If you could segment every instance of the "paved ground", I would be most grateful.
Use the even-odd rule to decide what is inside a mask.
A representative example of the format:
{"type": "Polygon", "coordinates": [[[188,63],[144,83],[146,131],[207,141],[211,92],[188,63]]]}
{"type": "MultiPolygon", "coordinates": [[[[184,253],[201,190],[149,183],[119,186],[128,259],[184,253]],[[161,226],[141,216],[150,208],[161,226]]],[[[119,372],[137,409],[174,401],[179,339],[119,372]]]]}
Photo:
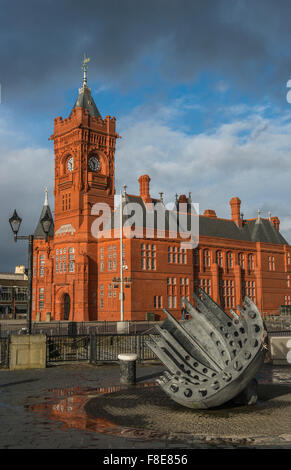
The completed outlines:
{"type": "Polygon", "coordinates": [[[93,366],[85,364],[52,367],[44,370],[16,371],[0,370],[0,448],[41,448],[132,449],[183,448],[242,447],[284,447],[291,448],[291,368],[272,368],[267,365],[259,376],[260,390],[260,402],[254,407],[238,407],[208,411],[194,411],[182,408],[166,397],[159,388],[151,385],[164,367],[156,365],[137,366],[138,387],[133,390],[119,390],[119,365],[93,366]]]}

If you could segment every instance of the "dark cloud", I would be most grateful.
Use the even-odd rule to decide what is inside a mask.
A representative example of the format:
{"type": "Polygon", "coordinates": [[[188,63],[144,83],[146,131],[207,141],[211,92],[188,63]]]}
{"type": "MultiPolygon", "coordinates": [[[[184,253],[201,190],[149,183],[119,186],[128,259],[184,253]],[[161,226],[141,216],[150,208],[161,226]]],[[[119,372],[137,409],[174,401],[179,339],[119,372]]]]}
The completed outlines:
{"type": "Polygon", "coordinates": [[[240,87],[254,93],[270,93],[274,89],[281,94],[285,92],[284,88],[291,72],[289,19],[291,12],[291,3],[287,0],[248,0],[242,1],[236,0],[83,0],[9,1],[1,1],[0,40],[1,81],[7,90],[7,100],[22,99],[32,106],[37,104],[41,107],[40,96],[42,92],[43,104],[47,105],[61,99],[64,88],[75,87],[80,78],[79,59],[85,49],[92,58],[91,74],[102,82],[113,81],[122,88],[135,86],[140,81],[145,82],[149,73],[151,56],[159,61],[159,68],[155,62],[156,73],[173,82],[188,82],[194,80],[201,73],[210,72],[231,78],[240,87]],[[47,99],[48,90],[54,88],[56,92],[47,99]],[[144,55],[149,60],[143,61],[144,55]]]}
{"type": "MultiPolygon", "coordinates": [[[[80,60],[85,50],[92,59],[90,66],[90,85],[95,81],[102,85],[113,84],[117,91],[129,92],[137,86],[144,90],[157,78],[161,79],[161,86],[154,92],[167,99],[166,85],[191,83],[207,72],[255,98],[257,104],[263,96],[279,97],[285,105],[286,83],[291,76],[290,44],[291,40],[290,20],[291,4],[288,0],[135,0],[28,0],[24,1],[2,0],[0,16],[0,76],[3,103],[18,107],[18,116],[22,116],[19,110],[25,108],[28,112],[35,111],[46,117],[60,112],[67,92],[77,87],[81,79],[80,60]]],[[[24,218],[22,233],[30,233],[34,228],[41,210],[44,185],[51,187],[53,180],[53,164],[47,154],[49,146],[42,142],[38,153],[27,145],[22,145],[27,151],[14,155],[15,138],[5,147],[0,147],[1,180],[0,191],[1,248],[0,259],[0,270],[11,269],[13,265],[26,261],[26,251],[22,243],[14,244],[7,220],[15,206],[24,218]],[[22,167],[17,173],[10,165],[14,160],[18,166],[30,161],[30,167],[22,167]],[[9,158],[9,166],[3,159],[9,158]]],[[[141,154],[141,145],[137,146],[136,133],[130,141],[130,126],[125,129],[127,138],[131,144],[122,155],[122,143],[118,154],[124,159],[116,175],[122,185],[132,173],[134,159],[141,154]],[[132,155],[131,161],[126,162],[126,155],[132,155]]],[[[283,215],[288,215],[288,193],[284,194],[278,184],[274,210],[268,202],[273,213],[279,215],[280,202],[284,200],[283,215]]],[[[163,168],[152,183],[154,191],[165,190],[169,184],[163,168]]],[[[205,196],[197,194],[205,206],[213,200],[211,189],[214,184],[211,180],[205,189],[205,196]]],[[[184,191],[185,180],[177,181],[174,172],[171,192],[184,191]]],[[[146,143],[158,147],[153,140],[154,122],[145,137],[146,143]]],[[[234,172],[238,167],[235,161],[222,160],[222,168],[231,168],[234,172]]],[[[187,189],[192,190],[195,171],[186,182],[187,189]]],[[[145,147],[144,162],[155,152],[145,147]]],[[[257,180],[261,182],[259,170],[254,185],[254,191],[258,194],[257,180]]],[[[155,161],[146,169],[151,175],[155,168],[155,161]]],[[[135,178],[140,174],[142,168],[139,160],[135,178]]],[[[253,211],[259,204],[248,202],[253,211]]],[[[267,129],[259,128],[256,138],[267,129]]],[[[251,163],[253,153],[244,160],[251,163]]],[[[220,207],[224,209],[225,199],[221,200],[220,207]]],[[[157,161],[164,149],[157,152],[157,161]]],[[[183,140],[176,153],[185,145],[183,140]]],[[[169,149],[169,158],[175,159],[169,149]]],[[[136,180],[132,188],[137,191],[136,180]]],[[[262,190],[261,199],[266,200],[262,190]]],[[[243,187],[249,186],[248,180],[243,187]]]]}

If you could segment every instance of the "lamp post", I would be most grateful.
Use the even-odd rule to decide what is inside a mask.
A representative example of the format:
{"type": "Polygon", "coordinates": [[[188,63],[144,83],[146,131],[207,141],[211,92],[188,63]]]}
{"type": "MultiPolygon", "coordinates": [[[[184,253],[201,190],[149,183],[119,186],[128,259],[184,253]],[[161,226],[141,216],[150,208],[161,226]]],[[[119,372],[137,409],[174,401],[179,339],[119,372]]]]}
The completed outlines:
{"type": "MultiPolygon", "coordinates": [[[[17,240],[28,240],[28,283],[27,316],[27,333],[31,335],[32,311],[32,282],[33,260],[33,247],[34,235],[22,236],[18,236],[18,233],[22,220],[17,213],[15,209],[11,218],[9,218],[9,222],[12,230],[14,234],[14,241],[17,242],[17,240]]],[[[45,234],[45,240],[47,241],[52,222],[53,222],[47,211],[41,220],[42,227],[45,234]]]]}

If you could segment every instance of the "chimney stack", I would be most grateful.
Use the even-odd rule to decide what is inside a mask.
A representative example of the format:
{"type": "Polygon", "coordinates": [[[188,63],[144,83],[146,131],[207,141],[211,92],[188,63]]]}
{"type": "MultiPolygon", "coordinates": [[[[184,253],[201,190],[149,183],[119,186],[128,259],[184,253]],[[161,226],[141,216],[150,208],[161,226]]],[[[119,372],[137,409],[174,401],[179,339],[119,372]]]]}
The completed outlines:
{"type": "Polygon", "coordinates": [[[140,195],[144,201],[145,203],[150,202],[151,202],[151,198],[150,196],[149,189],[150,177],[147,175],[143,175],[139,177],[138,181],[140,185],[140,195]]]}
{"type": "Polygon", "coordinates": [[[237,197],[233,197],[230,201],[231,208],[231,212],[232,220],[233,221],[239,226],[237,227],[242,227],[242,221],[240,209],[241,204],[241,200],[237,197]]]}
{"type": "Polygon", "coordinates": [[[276,229],[278,231],[279,231],[280,223],[280,221],[278,217],[270,217],[270,220],[276,229]]]}

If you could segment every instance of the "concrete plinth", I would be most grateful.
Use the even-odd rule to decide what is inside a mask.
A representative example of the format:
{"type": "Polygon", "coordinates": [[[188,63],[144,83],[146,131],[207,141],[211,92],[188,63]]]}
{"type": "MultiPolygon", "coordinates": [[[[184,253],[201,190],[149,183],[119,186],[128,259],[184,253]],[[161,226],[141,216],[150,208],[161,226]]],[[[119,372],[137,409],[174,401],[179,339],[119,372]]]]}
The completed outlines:
{"type": "Polygon", "coordinates": [[[40,334],[38,335],[12,335],[10,342],[10,370],[33,369],[46,368],[46,335],[40,334]]]}
{"type": "Polygon", "coordinates": [[[120,362],[120,383],[124,385],[134,385],[136,382],[136,366],[137,354],[120,354],[119,353],[118,358],[120,362]]]}
{"type": "Polygon", "coordinates": [[[46,314],[46,322],[50,322],[51,320],[51,314],[52,313],[48,312],[46,314]]]}
{"type": "Polygon", "coordinates": [[[272,336],[269,338],[270,350],[271,360],[272,364],[277,365],[291,365],[291,333],[290,336],[272,336]]]}

